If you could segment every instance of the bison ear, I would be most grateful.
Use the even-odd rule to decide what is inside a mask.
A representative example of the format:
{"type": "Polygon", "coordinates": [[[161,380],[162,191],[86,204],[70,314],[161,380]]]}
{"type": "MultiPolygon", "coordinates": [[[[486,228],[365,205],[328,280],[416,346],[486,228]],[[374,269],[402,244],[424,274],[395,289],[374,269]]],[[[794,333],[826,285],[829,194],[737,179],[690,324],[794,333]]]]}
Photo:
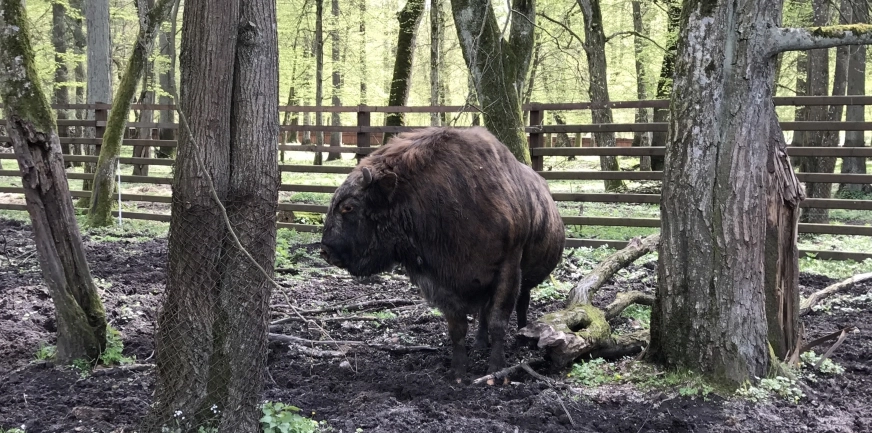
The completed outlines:
{"type": "Polygon", "coordinates": [[[393,172],[389,171],[385,171],[382,177],[378,178],[378,185],[389,197],[393,192],[397,185],[398,181],[397,175],[393,172]]]}

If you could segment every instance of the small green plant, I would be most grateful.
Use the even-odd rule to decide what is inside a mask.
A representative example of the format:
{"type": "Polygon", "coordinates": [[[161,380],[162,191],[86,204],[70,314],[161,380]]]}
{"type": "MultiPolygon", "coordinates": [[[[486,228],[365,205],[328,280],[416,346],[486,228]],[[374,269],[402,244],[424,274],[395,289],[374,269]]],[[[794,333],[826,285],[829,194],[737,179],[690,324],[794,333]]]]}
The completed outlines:
{"type": "Polygon", "coordinates": [[[428,310],[429,314],[430,314],[435,317],[442,317],[443,315],[441,311],[436,308],[431,308],[428,310]]]}
{"type": "Polygon", "coordinates": [[[54,359],[56,354],[56,346],[52,345],[48,345],[41,342],[36,352],[35,356],[36,360],[41,361],[46,361],[54,359]]]}
{"type": "Polygon", "coordinates": [[[318,422],[300,415],[301,409],[295,406],[289,405],[279,402],[272,402],[268,401],[262,404],[262,411],[263,415],[260,421],[264,433],[313,433],[317,431],[319,426],[318,422]]]}
{"type": "MultiPolygon", "coordinates": [[[[817,369],[820,373],[836,375],[840,375],[845,372],[844,367],[840,366],[831,360],[832,359],[826,358],[817,369]]],[[[802,354],[800,357],[803,367],[809,366],[807,367],[813,368],[821,360],[821,356],[816,354],[814,351],[809,351],[802,354]]]]}
{"type": "Polygon", "coordinates": [[[103,353],[100,359],[101,364],[109,366],[114,365],[130,364],[135,361],[131,358],[123,355],[123,343],[120,332],[110,325],[107,329],[107,343],[103,353]]]}
{"type": "Polygon", "coordinates": [[[746,383],[736,391],[736,394],[751,401],[757,402],[766,400],[773,396],[780,397],[789,402],[796,404],[806,396],[799,387],[795,379],[788,378],[783,376],[778,376],[771,378],[765,378],[760,381],[759,385],[755,386],[746,383]]]}
{"type": "Polygon", "coordinates": [[[563,299],[572,286],[568,283],[562,283],[552,278],[552,279],[547,280],[539,285],[531,291],[531,300],[536,302],[541,301],[555,301],[563,299]]]}
{"type": "Polygon", "coordinates": [[[375,317],[381,320],[389,320],[397,318],[397,316],[394,312],[388,311],[378,311],[371,314],[375,317]]]}
{"type": "Polygon", "coordinates": [[[74,370],[78,371],[79,375],[84,378],[89,375],[92,367],[91,363],[85,359],[73,359],[72,366],[74,370]]]}
{"type": "Polygon", "coordinates": [[[26,433],[24,424],[23,426],[22,424],[21,428],[16,428],[4,429],[0,426],[0,433],[26,433]]]}
{"type": "Polygon", "coordinates": [[[617,373],[613,365],[608,363],[604,359],[598,358],[588,361],[574,364],[570,372],[566,375],[570,380],[586,386],[593,387],[616,382],[623,378],[617,373]]]}

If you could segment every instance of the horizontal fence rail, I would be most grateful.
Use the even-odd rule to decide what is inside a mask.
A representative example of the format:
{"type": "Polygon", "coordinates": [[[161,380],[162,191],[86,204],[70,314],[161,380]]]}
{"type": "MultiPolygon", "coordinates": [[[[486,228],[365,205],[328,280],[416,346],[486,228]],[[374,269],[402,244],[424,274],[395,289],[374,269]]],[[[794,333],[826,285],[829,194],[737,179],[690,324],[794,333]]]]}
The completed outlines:
{"type": "MultiPolygon", "coordinates": [[[[668,122],[566,125],[544,124],[546,110],[587,110],[607,107],[615,109],[668,108],[669,100],[615,101],[604,104],[585,102],[571,103],[527,104],[522,108],[529,112],[530,124],[526,127],[534,168],[545,179],[551,181],[589,181],[616,180],[661,181],[662,171],[603,171],[553,170],[544,166],[545,158],[586,156],[661,157],[665,155],[665,147],[630,147],[629,139],[618,138],[618,147],[594,147],[590,139],[580,135],[601,132],[667,132],[668,122]],[[573,134],[571,147],[552,147],[552,136],[559,133],[573,134]]],[[[471,106],[407,107],[375,106],[348,106],[334,107],[291,106],[279,108],[282,113],[331,112],[357,113],[357,124],[348,126],[280,125],[280,134],[312,132],[342,133],[343,145],[339,147],[314,144],[289,144],[278,141],[277,152],[329,152],[355,155],[359,158],[377,150],[382,134],[413,130],[422,126],[389,127],[372,125],[370,115],[377,113],[452,113],[475,112],[479,109],[471,106]]],[[[168,213],[122,212],[124,218],[163,221],[170,221],[168,187],[174,180],[168,176],[120,175],[121,183],[163,185],[163,194],[120,194],[121,201],[128,203],[154,203],[168,213]]],[[[56,121],[59,127],[91,128],[93,137],[59,137],[63,146],[100,146],[110,104],[54,104],[57,109],[89,110],[89,120],[65,119],[56,121]]],[[[551,195],[557,202],[647,204],[660,204],[660,194],[620,193],[577,193],[555,192],[551,195]]],[[[147,122],[127,122],[128,136],[147,128],[154,139],[124,138],[122,144],[126,146],[170,149],[179,146],[175,139],[157,139],[166,135],[156,133],[164,129],[174,136],[178,127],[175,123],[147,122]]],[[[660,218],[635,218],[588,216],[563,216],[563,222],[569,226],[607,226],[660,228],[660,218]]],[[[872,158],[872,147],[787,147],[787,154],[792,157],[872,158]]],[[[773,99],[775,106],[872,105],[872,96],[842,96],[838,97],[790,97],[773,99]]],[[[872,122],[835,122],[785,121],[780,124],[785,131],[872,131],[872,122]]],[[[856,225],[816,224],[800,223],[799,233],[863,236],[872,236],[872,227],[856,225]]],[[[809,198],[800,203],[801,208],[815,208],[872,211],[872,201],[862,200],[809,198]]],[[[800,182],[872,184],[872,174],[796,173],[800,182]]],[[[279,164],[282,173],[297,173],[345,175],[352,171],[350,166],[279,164]]],[[[333,194],[338,185],[283,184],[279,185],[282,192],[333,194]]],[[[569,238],[566,247],[624,247],[627,241],[569,238]]],[[[173,158],[119,157],[120,164],[140,166],[174,166],[173,158]]],[[[281,211],[325,214],[328,206],[318,204],[281,202],[278,207],[281,211]]],[[[860,253],[837,251],[806,251],[820,258],[861,260],[872,257],[872,253],[860,253]]],[[[311,232],[319,232],[321,225],[278,222],[278,227],[311,232]]],[[[66,154],[63,159],[69,163],[97,163],[97,155],[66,154]]],[[[8,194],[23,202],[23,188],[15,186],[0,186],[0,194],[8,194]]],[[[134,104],[131,109],[166,110],[175,108],[171,105],[134,104]]],[[[26,210],[25,204],[0,200],[0,209],[26,210]]],[[[0,177],[20,177],[22,173],[6,164],[0,171],[0,177]]],[[[91,180],[94,174],[68,171],[69,180],[91,180]]],[[[71,197],[88,199],[90,191],[72,190],[71,197]]],[[[15,154],[0,152],[0,163],[15,160],[15,154]]],[[[10,141],[9,137],[0,135],[0,146],[10,141]]],[[[0,119],[0,128],[6,124],[0,119]]]]}

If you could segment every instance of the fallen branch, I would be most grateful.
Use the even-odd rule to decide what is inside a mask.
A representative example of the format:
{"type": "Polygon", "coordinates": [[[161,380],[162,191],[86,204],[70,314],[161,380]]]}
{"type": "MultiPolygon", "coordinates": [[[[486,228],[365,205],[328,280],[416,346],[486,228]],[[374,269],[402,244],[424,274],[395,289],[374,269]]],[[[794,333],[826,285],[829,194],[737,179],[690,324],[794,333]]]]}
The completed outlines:
{"type": "Polygon", "coordinates": [[[288,345],[290,349],[297,352],[311,357],[322,358],[326,358],[345,357],[347,353],[346,351],[342,351],[324,350],[308,347],[293,343],[289,343],[288,345]]]}
{"type": "Polygon", "coordinates": [[[341,311],[357,311],[387,306],[392,307],[419,304],[425,302],[421,300],[395,299],[387,299],[385,300],[374,300],[361,302],[353,304],[333,306],[309,310],[298,310],[299,314],[309,315],[341,311]]]}
{"type": "Polygon", "coordinates": [[[153,364],[129,364],[127,365],[121,365],[116,367],[96,369],[91,372],[91,376],[97,377],[102,376],[112,375],[117,373],[126,372],[134,372],[152,370],[156,366],[153,364]]]}
{"type": "Polygon", "coordinates": [[[368,321],[391,320],[383,317],[371,316],[349,316],[327,317],[302,317],[289,316],[270,322],[270,326],[279,325],[294,322],[300,322],[319,321],[323,322],[340,321],[368,321]]]}
{"type": "Polygon", "coordinates": [[[592,297],[592,293],[598,289],[619,270],[624,268],[639,258],[650,252],[655,250],[659,244],[660,238],[660,234],[655,234],[642,239],[638,238],[633,238],[625,248],[613,254],[604,260],[592,271],[576,284],[570,292],[567,298],[567,305],[580,304],[589,304],[592,297]]]}
{"type": "Polygon", "coordinates": [[[478,378],[472,381],[472,384],[480,384],[486,382],[490,385],[494,384],[496,380],[503,379],[523,369],[524,365],[530,366],[532,364],[540,364],[544,362],[544,359],[538,358],[533,360],[505,368],[501,370],[478,378]]]}
{"type": "Polygon", "coordinates": [[[317,345],[333,345],[339,348],[342,346],[364,346],[375,349],[388,351],[395,354],[400,354],[416,352],[429,352],[438,351],[439,349],[434,347],[417,345],[413,346],[385,344],[386,343],[371,343],[360,341],[322,340],[310,340],[299,337],[273,333],[269,333],[267,338],[271,341],[277,341],[289,344],[312,348],[317,345]]]}
{"type": "Polygon", "coordinates": [[[812,308],[820,302],[820,301],[833,294],[851,287],[855,284],[869,280],[872,280],[872,273],[866,273],[853,276],[840,282],[829,286],[814,293],[800,303],[800,315],[804,315],[810,312],[812,308]]]}
{"type": "Polygon", "coordinates": [[[622,292],[618,293],[615,300],[607,306],[605,315],[608,320],[612,319],[618,316],[628,307],[633,304],[637,304],[649,306],[653,306],[655,298],[654,295],[638,291],[631,291],[629,292],[622,292]]]}

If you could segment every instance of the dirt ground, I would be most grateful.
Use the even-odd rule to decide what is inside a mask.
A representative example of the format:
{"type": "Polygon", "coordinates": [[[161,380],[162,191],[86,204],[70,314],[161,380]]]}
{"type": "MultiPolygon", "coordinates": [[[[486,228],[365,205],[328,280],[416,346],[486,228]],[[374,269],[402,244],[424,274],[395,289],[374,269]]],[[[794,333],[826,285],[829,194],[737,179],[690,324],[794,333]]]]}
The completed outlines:
{"type": "MultiPolygon", "coordinates": [[[[270,343],[269,372],[262,398],[296,405],[315,420],[326,420],[333,431],[428,432],[872,432],[872,374],[872,309],[868,300],[859,307],[813,313],[802,318],[808,341],[848,325],[859,327],[831,357],[846,370],[844,374],[801,380],[806,396],[796,405],[777,398],[756,404],[740,399],[685,397],[676,389],[643,389],[627,383],[590,388],[566,380],[566,372],[541,372],[569,386],[554,388],[522,372],[511,377],[512,383],[503,386],[461,385],[446,380],[450,353],[444,320],[424,305],[416,304],[393,308],[379,320],[323,320],[322,325],[334,339],[435,347],[436,351],[400,353],[358,346],[344,357],[312,357],[284,344],[270,343]]],[[[27,432],[131,432],[149,407],[154,381],[153,370],[84,377],[71,368],[58,368],[34,358],[40,344],[53,344],[55,327],[52,303],[42,283],[28,225],[0,219],[0,430],[24,426],[27,432]]],[[[89,263],[100,287],[111,324],[122,331],[126,354],[141,363],[149,363],[153,354],[152,334],[165,276],[166,238],[142,241],[127,239],[99,243],[86,239],[89,263]]],[[[417,292],[402,275],[385,275],[365,280],[352,279],[310,258],[314,245],[295,245],[307,278],[282,273],[288,294],[300,307],[308,309],[380,299],[419,300],[417,292]]],[[[619,289],[654,290],[653,263],[645,263],[614,279],[597,295],[596,304],[608,303],[619,289]]],[[[539,356],[537,352],[517,343],[513,332],[508,340],[507,361],[512,364],[539,356]]],[[[296,322],[274,327],[272,331],[317,340],[319,333],[296,322]]],[[[471,350],[469,377],[473,378],[485,374],[487,353],[471,350]]],[[[803,274],[801,282],[804,295],[834,282],[826,277],[803,274]]],[[[560,307],[560,302],[541,300],[532,302],[530,318],[560,307]]],[[[286,316],[286,298],[277,292],[273,300],[274,319],[286,316]]],[[[848,294],[872,296],[872,285],[856,285],[848,294]]],[[[618,318],[613,326],[629,326],[629,319],[618,318]]]]}

